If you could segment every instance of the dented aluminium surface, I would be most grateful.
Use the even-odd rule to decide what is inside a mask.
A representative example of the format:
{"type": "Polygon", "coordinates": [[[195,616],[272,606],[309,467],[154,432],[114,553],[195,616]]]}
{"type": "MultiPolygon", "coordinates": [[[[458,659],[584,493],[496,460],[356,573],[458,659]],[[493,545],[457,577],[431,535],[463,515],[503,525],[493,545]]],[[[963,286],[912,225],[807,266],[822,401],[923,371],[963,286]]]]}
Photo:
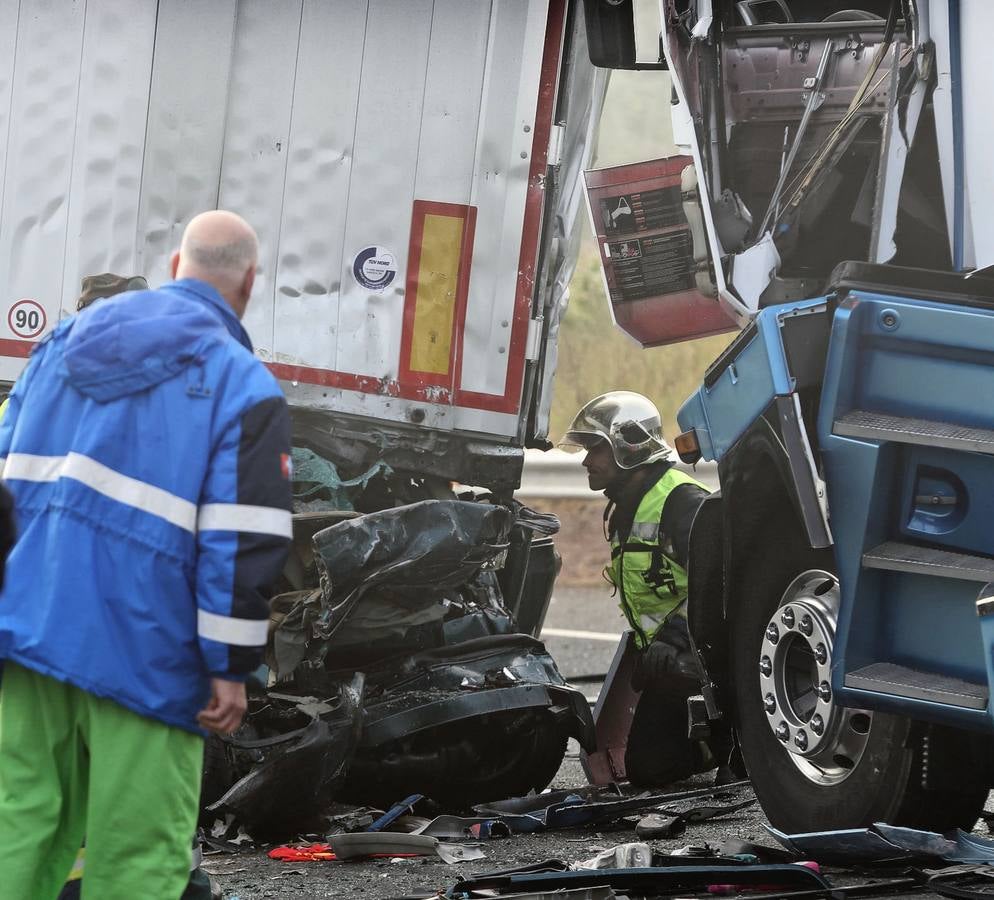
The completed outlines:
{"type": "Polygon", "coordinates": [[[520,633],[503,602],[498,571],[514,522],[536,522],[534,514],[485,503],[453,500],[423,502],[341,521],[317,533],[312,540],[320,587],[290,592],[276,599],[270,648],[271,684],[253,695],[247,724],[232,740],[212,742],[209,791],[222,797],[204,795],[212,813],[231,813],[255,832],[288,835],[318,821],[332,798],[387,807],[399,797],[418,792],[455,811],[498,797],[522,795],[549,784],[562,762],[568,737],[576,737],[585,748],[593,747],[593,725],[585,695],[567,685],[541,641],[520,633]]]}

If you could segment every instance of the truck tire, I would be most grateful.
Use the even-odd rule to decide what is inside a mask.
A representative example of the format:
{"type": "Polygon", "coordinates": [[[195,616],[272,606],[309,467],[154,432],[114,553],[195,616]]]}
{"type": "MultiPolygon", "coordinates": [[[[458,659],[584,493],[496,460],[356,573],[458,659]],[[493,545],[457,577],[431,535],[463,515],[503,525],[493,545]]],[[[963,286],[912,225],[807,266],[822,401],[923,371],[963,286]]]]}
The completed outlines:
{"type": "Polygon", "coordinates": [[[767,529],[763,545],[776,549],[776,556],[754,554],[733,607],[730,636],[732,681],[742,755],[759,800],[772,825],[787,832],[821,831],[868,825],[878,821],[939,831],[958,826],[971,829],[981,812],[989,789],[984,765],[969,765],[977,741],[969,734],[917,723],[895,715],[842,708],[832,700],[830,676],[839,591],[831,551],[802,547],[798,529],[777,529],[767,529]],[[946,769],[945,785],[936,787],[946,769]]]}

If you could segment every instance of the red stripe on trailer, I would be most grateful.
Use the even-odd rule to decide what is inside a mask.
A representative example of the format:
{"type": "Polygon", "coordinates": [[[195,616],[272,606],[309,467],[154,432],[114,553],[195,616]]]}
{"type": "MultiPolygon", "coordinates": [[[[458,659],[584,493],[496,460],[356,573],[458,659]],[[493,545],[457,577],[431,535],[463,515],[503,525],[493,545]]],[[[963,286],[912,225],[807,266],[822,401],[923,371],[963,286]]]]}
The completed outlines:
{"type": "Polygon", "coordinates": [[[19,358],[28,358],[36,345],[38,341],[26,340],[0,339],[0,356],[5,356],[19,358]]]}

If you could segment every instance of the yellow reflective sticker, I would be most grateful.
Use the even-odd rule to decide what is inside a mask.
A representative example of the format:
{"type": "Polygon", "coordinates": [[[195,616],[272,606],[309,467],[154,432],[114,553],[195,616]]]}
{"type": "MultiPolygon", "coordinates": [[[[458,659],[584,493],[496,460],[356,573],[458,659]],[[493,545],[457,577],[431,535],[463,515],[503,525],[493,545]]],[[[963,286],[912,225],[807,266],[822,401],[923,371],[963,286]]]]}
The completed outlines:
{"type": "Polygon", "coordinates": [[[465,225],[464,217],[429,214],[424,218],[411,349],[410,370],[442,375],[449,372],[460,263],[465,225]]]}

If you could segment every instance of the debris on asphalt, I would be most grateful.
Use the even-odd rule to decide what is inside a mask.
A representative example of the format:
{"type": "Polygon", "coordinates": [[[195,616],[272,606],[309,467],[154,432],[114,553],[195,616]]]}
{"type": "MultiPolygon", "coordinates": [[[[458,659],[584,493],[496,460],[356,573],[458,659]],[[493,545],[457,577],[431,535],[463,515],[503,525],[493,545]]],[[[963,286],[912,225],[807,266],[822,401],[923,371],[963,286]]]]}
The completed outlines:
{"type": "Polygon", "coordinates": [[[369,858],[391,859],[436,856],[448,864],[484,859],[485,855],[481,849],[471,845],[441,842],[434,838],[422,835],[379,832],[363,832],[357,833],[330,835],[327,842],[279,846],[272,849],[267,854],[271,859],[289,862],[312,861],[342,861],[369,858]]]}
{"type": "Polygon", "coordinates": [[[949,835],[879,823],[867,828],[805,833],[788,835],[770,826],[764,826],[783,846],[797,854],[824,862],[839,865],[908,863],[912,862],[988,864],[994,863],[994,842],[957,829],[949,835]]]}
{"type": "Polygon", "coordinates": [[[420,794],[414,794],[395,804],[381,816],[364,829],[367,832],[375,832],[384,830],[394,823],[402,816],[413,813],[414,807],[418,802],[424,799],[424,795],[420,794]]]}
{"type": "Polygon", "coordinates": [[[683,817],[657,813],[653,813],[641,818],[636,825],[635,830],[636,836],[646,839],[655,839],[676,837],[686,830],[686,821],[683,817]]]}
{"type": "Polygon", "coordinates": [[[603,851],[592,858],[575,864],[574,869],[610,869],[633,868],[647,868],[652,866],[653,854],[652,850],[646,843],[626,843],[603,851]]]}
{"type": "Polygon", "coordinates": [[[746,781],[717,788],[707,788],[659,794],[645,792],[628,796],[619,795],[614,788],[587,787],[582,789],[553,791],[531,797],[519,798],[474,806],[474,811],[481,816],[491,816],[507,825],[512,832],[525,833],[546,829],[569,828],[598,825],[623,820],[631,813],[653,810],[669,817],[680,819],[684,824],[706,820],[733,813],[755,804],[755,796],[741,800],[735,790],[749,787],[746,781]],[[712,803],[704,805],[686,804],[708,798],[712,803]]]}
{"type": "Polygon", "coordinates": [[[819,890],[828,893],[831,889],[829,882],[819,873],[804,865],[790,864],[728,866],[719,864],[586,870],[582,869],[563,872],[519,874],[483,875],[461,880],[446,893],[446,897],[461,900],[478,897],[509,896],[544,896],[554,891],[561,891],[608,888],[629,896],[653,896],[681,891],[706,892],[709,886],[719,884],[744,889],[775,885],[778,891],[819,890]]]}

